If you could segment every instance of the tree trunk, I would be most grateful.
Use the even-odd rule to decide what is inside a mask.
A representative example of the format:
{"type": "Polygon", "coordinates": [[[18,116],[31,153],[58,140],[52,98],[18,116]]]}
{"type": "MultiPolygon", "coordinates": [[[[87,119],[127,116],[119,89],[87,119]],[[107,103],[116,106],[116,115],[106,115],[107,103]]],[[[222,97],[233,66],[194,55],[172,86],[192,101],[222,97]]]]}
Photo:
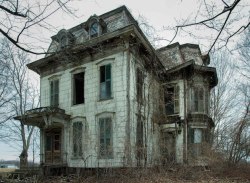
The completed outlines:
{"type": "Polygon", "coordinates": [[[19,157],[20,159],[20,169],[23,169],[28,167],[28,154],[27,150],[22,150],[22,152],[19,157]]]}

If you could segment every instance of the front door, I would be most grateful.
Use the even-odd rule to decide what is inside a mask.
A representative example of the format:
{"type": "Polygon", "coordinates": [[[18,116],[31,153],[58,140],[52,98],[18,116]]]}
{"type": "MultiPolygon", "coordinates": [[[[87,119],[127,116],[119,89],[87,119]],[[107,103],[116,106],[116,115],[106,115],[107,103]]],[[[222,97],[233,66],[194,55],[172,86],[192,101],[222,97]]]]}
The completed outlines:
{"type": "Polygon", "coordinates": [[[45,138],[46,142],[45,140],[45,163],[60,163],[61,161],[61,129],[54,129],[52,130],[46,131],[45,138]]]}

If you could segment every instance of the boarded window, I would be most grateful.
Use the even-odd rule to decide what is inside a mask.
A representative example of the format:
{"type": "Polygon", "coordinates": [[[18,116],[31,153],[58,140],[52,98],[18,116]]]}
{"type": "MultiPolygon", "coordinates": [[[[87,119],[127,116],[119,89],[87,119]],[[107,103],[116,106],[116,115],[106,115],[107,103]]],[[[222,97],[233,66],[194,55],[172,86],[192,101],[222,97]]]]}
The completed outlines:
{"type": "Polygon", "coordinates": [[[80,104],[84,103],[84,72],[82,72],[80,73],[74,74],[73,77],[73,105],[80,104]]]}
{"type": "Polygon", "coordinates": [[[59,80],[52,80],[54,81],[50,81],[50,105],[56,107],[59,105],[59,80]]]}
{"type": "Polygon", "coordinates": [[[142,71],[138,68],[137,67],[136,78],[136,86],[137,96],[137,100],[138,102],[142,102],[143,96],[143,84],[144,76],[142,71]]]}
{"type": "Polygon", "coordinates": [[[199,87],[194,87],[196,88],[193,88],[192,96],[191,101],[192,99],[192,111],[195,112],[202,112],[206,111],[204,109],[205,104],[204,101],[205,103],[204,89],[199,87]]]}
{"type": "Polygon", "coordinates": [[[83,126],[82,122],[74,122],[73,125],[73,156],[81,156],[82,154],[82,138],[83,126]]]}
{"type": "Polygon", "coordinates": [[[179,113],[179,86],[177,85],[173,86],[175,87],[170,87],[166,88],[165,93],[165,98],[166,114],[168,115],[175,114],[179,113]]]}
{"type": "Polygon", "coordinates": [[[99,36],[98,35],[98,24],[99,23],[95,22],[91,24],[90,29],[90,36],[91,38],[99,36]]]}
{"type": "Polygon", "coordinates": [[[112,95],[111,88],[111,64],[106,65],[102,66],[100,68],[100,99],[107,99],[111,98],[111,93],[112,95]]]}
{"type": "Polygon", "coordinates": [[[110,117],[106,117],[108,118],[100,118],[99,121],[99,130],[100,128],[99,135],[100,135],[99,142],[100,145],[99,150],[99,154],[100,158],[112,158],[112,121],[110,117]]]}

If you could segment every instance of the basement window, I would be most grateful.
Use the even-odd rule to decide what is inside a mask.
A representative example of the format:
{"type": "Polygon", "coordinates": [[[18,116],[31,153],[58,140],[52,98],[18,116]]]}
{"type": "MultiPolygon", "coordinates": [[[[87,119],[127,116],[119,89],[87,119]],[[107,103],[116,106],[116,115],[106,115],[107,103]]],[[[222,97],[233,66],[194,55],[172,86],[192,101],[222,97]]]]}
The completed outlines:
{"type": "Polygon", "coordinates": [[[77,73],[73,75],[73,105],[82,104],[84,103],[84,72],[79,72],[81,73],[77,73]]]}
{"type": "Polygon", "coordinates": [[[111,87],[111,64],[107,64],[109,65],[104,65],[100,67],[100,99],[110,99],[112,94],[111,87]]]}
{"type": "Polygon", "coordinates": [[[165,106],[166,114],[168,115],[175,114],[179,113],[179,87],[176,83],[176,85],[172,87],[167,87],[165,91],[165,106]]]}

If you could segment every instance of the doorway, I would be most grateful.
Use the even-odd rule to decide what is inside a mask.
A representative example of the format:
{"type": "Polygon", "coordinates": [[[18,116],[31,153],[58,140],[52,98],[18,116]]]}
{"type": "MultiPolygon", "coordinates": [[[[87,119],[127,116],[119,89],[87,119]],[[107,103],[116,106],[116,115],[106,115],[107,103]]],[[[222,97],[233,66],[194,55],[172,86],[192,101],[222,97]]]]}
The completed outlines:
{"type": "Polygon", "coordinates": [[[52,129],[45,132],[45,163],[60,163],[61,161],[61,129],[52,129]]]}

